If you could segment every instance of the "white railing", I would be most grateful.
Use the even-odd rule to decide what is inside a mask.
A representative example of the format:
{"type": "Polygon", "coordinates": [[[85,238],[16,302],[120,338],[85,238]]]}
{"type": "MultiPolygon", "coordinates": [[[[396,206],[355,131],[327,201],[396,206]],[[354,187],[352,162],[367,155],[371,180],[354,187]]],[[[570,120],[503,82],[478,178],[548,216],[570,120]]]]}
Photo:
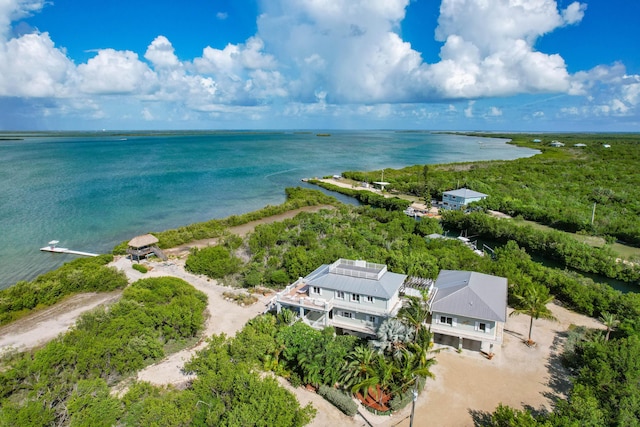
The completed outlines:
{"type": "Polygon", "coordinates": [[[339,308],[357,312],[362,313],[370,314],[387,316],[391,315],[395,311],[395,307],[390,310],[383,308],[377,307],[369,304],[365,302],[356,303],[352,303],[347,301],[333,298],[331,302],[334,308],[339,308]]]}
{"type": "Polygon", "coordinates": [[[282,303],[289,304],[293,304],[302,306],[306,307],[317,308],[327,311],[332,308],[331,302],[323,299],[313,298],[302,296],[298,297],[286,295],[277,295],[277,301],[282,303]]]}
{"type": "Polygon", "coordinates": [[[343,259],[339,259],[329,266],[330,272],[346,276],[370,279],[375,280],[379,280],[382,275],[387,271],[387,266],[383,264],[379,264],[362,261],[358,261],[343,259]],[[340,268],[341,264],[348,267],[354,267],[367,269],[371,271],[366,271],[349,268],[340,268]]]}
{"type": "Polygon", "coordinates": [[[371,334],[375,334],[377,329],[377,325],[372,322],[350,321],[348,319],[335,317],[330,321],[330,325],[336,327],[357,331],[366,333],[371,334]]]}

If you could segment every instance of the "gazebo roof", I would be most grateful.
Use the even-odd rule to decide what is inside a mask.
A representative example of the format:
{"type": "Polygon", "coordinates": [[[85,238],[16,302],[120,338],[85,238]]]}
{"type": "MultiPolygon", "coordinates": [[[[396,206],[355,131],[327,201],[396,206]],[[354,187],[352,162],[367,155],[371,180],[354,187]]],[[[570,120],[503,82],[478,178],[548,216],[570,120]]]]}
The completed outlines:
{"type": "Polygon", "coordinates": [[[130,240],[128,244],[129,247],[136,248],[144,247],[158,243],[159,240],[154,236],[150,234],[144,234],[146,235],[137,236],[130,240]]]}

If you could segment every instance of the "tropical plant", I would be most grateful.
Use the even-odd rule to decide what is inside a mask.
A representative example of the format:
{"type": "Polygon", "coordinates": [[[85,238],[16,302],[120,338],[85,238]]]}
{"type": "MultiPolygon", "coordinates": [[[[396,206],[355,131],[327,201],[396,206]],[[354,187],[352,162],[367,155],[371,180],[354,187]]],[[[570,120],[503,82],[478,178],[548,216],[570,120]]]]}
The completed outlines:
{"type": "Polygon", "coordinates": [[[412,296],[408,296],[402,307],[398,313],[397,318],[409,326],[413,327],[416,331],[416,332],[423,328],[429,316],[429,310],[427,306],[427,300],[428,298],[427,291],[423,289],[420,297],[412,296]]]}
{"type": "Polygon", "coordinates": [[[281,324],[289,326],[291,325],[298,320],[296,313],[291,310],[287,308],[282,308],[277,314],[276,318],[278,323],[281,324]]]}
{"type": "Polygon", "coordinates": [[[341,382],[344,387],[350,388],[372,376],[373,364],[376,353],[369,345],[358,345],[348,355],[342,371],[341,382]]]}
{"type": "Polygon", "coordinates": [[[372,345],[381,353],[386,353],[391,354],[394,358],[398,358],[402,357],[402,350],[407,347],[405,346],[414,339],[415,330],[412,326],[408,326],[400,320],[393,318],[389,318],[382,323],[377,332],[377,339],[372,341],[372,345]]]}
{"type": "Polygon", "coordinates": [[[372,375],[358,383],[354,384],[351,388],[351,393],[362,393],[365,399],[370,394],[381,405],[387,396],[391,396],[391,387],[393,383],[395,374],[399,371],[397,367],[392,360],[388,360],[383,354],[377,353],[372,364],[371,374],[372,375]]]}
{"type": "Polygon", "coordinates": [[[530,316],[530,323],[528,339],[526,341],[527,346],[535,344],[531,338],[532,334],[533,320],[541,318],[551,320],[556,320],[551,311],[546,305],[552,301],[554,297],[549,295],[548,289],[540,285],[530,284],[518,294],[513,295],[518,302],[518,307],[514,309],[510,316],[525,314],[530,316]]]}
{"type": "MultiPolygon", "coordinates": [[[[416,338],[413,342],[409,343],[407,349],[418,358],[419,363],[421,367],[424,366],[429,367],[435,363],[435,354],[439,353],[441,349],[433,350],[433,343],[432,339],[433,335],[430,330],[422,328],[416,335],[416,338]]],[[[431,377],[431,375],[423,375],[426,377],[431,377]]]]}
{"type": "Polygon", "coordinates": [[[435,363],[435,358],[432,357],[424,358],[420,352],[415,352],[406,348],[403,352],[403,357],[395,363],[398,368],[398,388],[400,392],[404,392],[409,388],[413,387],[418,377],[429,378],[435,377],[429,368],[435,363]]]}
{"type": "Polygon", "coordinates": [[[603,323],[606,328],[606,332],[605,341],[609,341],[610,334],[620,323],[620,322],[615,314],[604,312],[600,317],[601,322],[603,323]]]}

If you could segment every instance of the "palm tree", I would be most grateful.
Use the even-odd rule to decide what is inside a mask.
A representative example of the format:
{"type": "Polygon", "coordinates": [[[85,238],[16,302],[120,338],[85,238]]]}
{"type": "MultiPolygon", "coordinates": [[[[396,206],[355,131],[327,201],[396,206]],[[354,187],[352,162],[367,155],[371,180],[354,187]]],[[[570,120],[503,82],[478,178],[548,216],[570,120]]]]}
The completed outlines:
{"type": "Polygon", "coordinates": [[[430,371],[430,367],[436,363],[435,357],[428,357],[429,351],[416,344],[411,343],[410,348],[403,351],[404,354],[402,359],[397,362],[399,376],[398,377],[399,382],[398,386],[400,391],[404,392],[415,385],[416,377],[429,378],[433,378],[434,374],[430,371]]]}
{"type": "Polygon", "coordinates": [[[286,325],[290,326],[298,320],[297,314],[291,310],[287,308],[282,308],[280,312],[276,315],[277,320],[279,324],[286,325]]]}
{"type": "Polygon", "coordinates": [[[341,380],[342,385],[349,388],[369,378],[373,375],[373,364],[375,360],[375,351],[370,347],[366,345],[358,345],[347,357],[343,369],[341,380]]]}
{"type": "Polygon", "coordinates": [[[408,326],[396,318],[389,318],[382,323],[377,332],[377,340],[372,340],[372,345],[381,353],[385,352],[392,355],[395,359],[401,357],[401,352],[403,348],[405,348],[407,343],[413,341],[415,330],[412,326],[408,326]]]}
{"type": "Polygon", "coordinates": [[[553,296],[549,295],[548,290],[545,286],[530,284],[524,288],[520,294],[515,294],[514,296],[518,301],[518,306],[509,316],[524,314],[529,315],[531,319],[530,321],[529,334],[526,344],[529,345],[533,345],[534,343],[531,338],[533,322],[533,320],[541,318],[551,320],[556,320],[551,311],[545,306],[553,300],[553,296]]]}
{"type": "Polygon", "coordinates": [[[440,352],[440,349],[436,350],[433,350],[432,334],[430,330],[424,329],[416,336],[416,340],[408,345],[407,349],[417,357],[421,367],[429,367],[433,364],[436,363],[434,355],[440,352]]]}
{"type": "Polygon", "coordinates": [[[600,319],[606,328],[606,332],[605,341],[608,341],[610,336],[610,332],[614,330],[618,326],[620,322],[615,314],[605,312],[601,314],[600,319]]]}
{"type": "Polygon", "coordinates": [[[393,382],[395,374],[398,372],[398,369],[392,361],[387,360],[384,354],[376,353],[372,365],[371,376],[358,383],[354,384],[351,388],[351,392],[354,394],[362,391],[365,400],[371,391],[375,392],[374,398],[379,404],[383,404],[383,398],[389,395],[389,389],[393,382]]]}
{"type": "Polygon", "coordinates": [[[429,316],[429,311],[426,303],[427,299],[427,295],[425,290],[421,290],[421,297],[409,296],[408,295],[407,300],[399,311],[397,317],[399,319],[408,325],[413,327],[418,332],[422,328],[423,328],[429,316]]]}
{"type": "Polygon", "coordinates": [[[322,383],[322,373],[323,369],[322,360],[322,353],[314,353],[301,351],[298,355],[296,363],[302,372],[301,378],[304,383],[317,387],[322,383]]]}

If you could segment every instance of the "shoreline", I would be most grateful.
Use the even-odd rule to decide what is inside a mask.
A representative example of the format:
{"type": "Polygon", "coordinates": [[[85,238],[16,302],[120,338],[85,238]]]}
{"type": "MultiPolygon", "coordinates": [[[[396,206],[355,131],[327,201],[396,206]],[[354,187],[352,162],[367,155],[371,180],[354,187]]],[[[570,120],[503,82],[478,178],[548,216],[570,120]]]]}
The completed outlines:
{"type": "MultiPolygon", "coordinates": [[[[528,332],[529,320],[527,316],[507,317],[504,342],[491,361],[471,351],[457,352],[446,347],[436,358],[437,362],[433,369],[435,380],[428,380],[425,389],[416,402],[415,421],[428,420],[436,425],[445,427],[474,426],[474,418],[489,415],[500,402],[518,409],[524,405],[543,410],[551,410],[555,399],[564,398],[569,385],[567,375],[558,358],[571,325],[582,325],[593,328],[603,328],[599,321],[574,313],[551,302],[549,307],[560,321],[556,322],[541,319],[535,320],[534,335],[537,345],[532,349],[521,342],[528,332]]],[[[150,382],[158,386],[183,384],[191,378],[181,372],[181,366],[206,344],[205,337],[221,333],[232,336],[244,326],[248,320],[262,313],[271,295],[261,297],[258,302],[250,306],[242,307],[223,298],[222,293],[229,290],[216,282],[184,271],[184,248],[180,248],[178,257],[168,262],[148,262],[153,268],[145,275],[132,268],[133,262],[121,256],[111,264],[126,272],[129,282],[146,277],[172,276],[181,278],[208,295],[207,317],[202,340],[194,346],[169,355],[162,360],[139,371],[135,376],[137,380],[150,382]]],[[[22,319],[0,328],[3,338],[19,349],[42,345],[70,328],[81,313],[104,303],[108,304],[118,300],[121,290],[105,295],[83,294],[72,297],[27,319],[22,319]],[[75,304],[77,309],[69,310],[75,304]]],[[[405,427],[409,425],[410,405],[390,416],[376,416],[361,408],[360,415],[347,419],[339,410],[302,387],[295,388],[284,385],[293,392],[301,404],[312,402],[322,410],[309,425],[315,427],[330,425],[358,426],[405,427]]],[[[299,209],[234,227],[234,232],[244,235],[261,223],[280,221],[293,216],[301,211],[321,210],[324,206],[299,209]]],[[[127,380],[114,388],[114,393],[125,392],[127,380]]],[[[197,245],[215,244],[215,238],[205,241],[199,241],[197,245]]],[[[0,352],[7,349],[7,344],[0,346],[0,352]]]]}
{"type": "Polygon", "coordinates": [[[285,188],[299,186],[302,177],[336,173],[348,170],[373,170],[386,167],[401,168],[415,163],[442,164],[454,162],[521,158],[531,156],[534,150],[496,141],[495,149],[479,150],[476,137],[435,134],[429,131],[407,133],[400,131],[335,131],[330,138],[319,138],[313,133],[280,130],[265,132],[258,131],[180,132],[156,133],[143,131],[141,136],[122,141],[122,132],[107,138],[101,133],[85,138],[78,132],[71,143],[63,137],[45,139],[35,135],[17,143],[8,141],[3,145],[9,155],[19,158],[31,155],[30,162],[0,163],[15,179],[10,190],[14,203],[0,207],[0,216],[6,215],[10,218],[25,218],[19,223],[9,222],[12,240],[0,248],[0,287],[7,288],[20,281],[29,281],[75,258],[70,255],[46,256],[35,251],[51,239],[61,240],[61,246],[91,252],[108,253],[119,243],[136,235],[181,227],[192,223],[224,218],[282,203],[285,188]],[[105,177],[118,178],[111,183],[93,176],[97,169],[105,177]],[[49,159],[63,159],[69,167],[59,168],[49,159]],[[132,150],[139,150],[141,156],[131,156],[132,150]],[[73,223],[69,222],[69,210],[73,210],[73,223]],[[77,170],[70,176],[67,170],[77,170]],[[37,175],[42,182],[32,180],[37,175]],[[161,170],[172,170],[170,175],[161,170]]]}

